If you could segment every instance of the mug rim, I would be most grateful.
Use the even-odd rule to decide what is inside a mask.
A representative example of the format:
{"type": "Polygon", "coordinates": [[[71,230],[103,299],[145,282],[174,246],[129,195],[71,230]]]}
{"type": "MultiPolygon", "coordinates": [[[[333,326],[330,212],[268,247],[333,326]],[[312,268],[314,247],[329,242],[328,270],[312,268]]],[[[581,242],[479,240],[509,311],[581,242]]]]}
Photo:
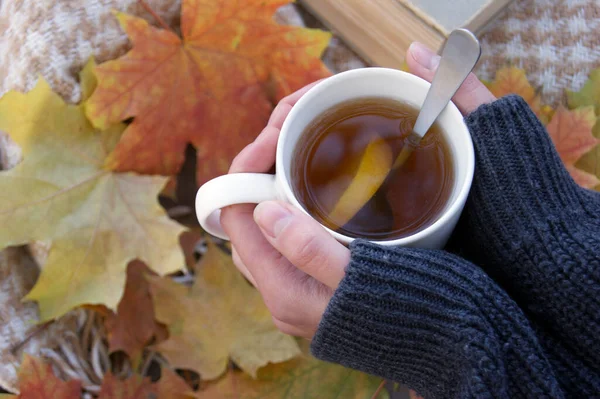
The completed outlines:
{"type": "MultiPolygon", "coordinates": [[[[306,103],[327,90],[338,81],[349,77],[358,78],[365,75],[380,74],[387,74],[392,78],[410,80],[425,91],[429,89],[430,83],[419,77],[403,71],[395,69],[378,67],[366,67],[342,72],[332,76],[318,83],[303,95],[293,107],[285,120],[281,130],[277,145],[276,160],[276,178],[286,200],[309,216],[314,219],[298,200],[284,171],[283,147],[291,124],[306,103]]],[[[431,225],[413,234],[400,238],[385,240],[374,240],[366,238],[357,238],[344,235],[332,230],[318,221],[321,226],[339,241],[347,245],[357,239],[361,239],[381,245],[388,245],[409,246],[425,238],[435,234],[453,219],[456,214],[461,212],[470,190],[474,174],[475,162],[474,148],[471,136],[461,113],[452,100],[443,112],[450,112],[451,117],[456,120],[456,124],[463,130],[468,150],[466,154],[460,154],[466,163],[466,176],[454,200],[431,225]]]]}

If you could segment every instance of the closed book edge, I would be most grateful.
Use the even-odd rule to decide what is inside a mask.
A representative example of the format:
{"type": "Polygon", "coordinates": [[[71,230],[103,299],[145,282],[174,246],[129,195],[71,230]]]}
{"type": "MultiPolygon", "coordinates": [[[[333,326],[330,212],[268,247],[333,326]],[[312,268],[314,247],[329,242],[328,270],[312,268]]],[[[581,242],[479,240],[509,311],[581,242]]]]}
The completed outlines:
{"type": "MultiPolygon", "coordinates": [[[[330,29],[339,36],[357,53],[372,65],[394,68],[400,68],[404,63],[404,56],[410,44],[414,41],[418,41],[435,50],[439,50],[452,29],[447,29],[436,19],[408,0],[300,0],[301,4],[317,17],[330,29]]],[[[478,34],[514,0],[489,0],[459,26],[478,34]]]]}

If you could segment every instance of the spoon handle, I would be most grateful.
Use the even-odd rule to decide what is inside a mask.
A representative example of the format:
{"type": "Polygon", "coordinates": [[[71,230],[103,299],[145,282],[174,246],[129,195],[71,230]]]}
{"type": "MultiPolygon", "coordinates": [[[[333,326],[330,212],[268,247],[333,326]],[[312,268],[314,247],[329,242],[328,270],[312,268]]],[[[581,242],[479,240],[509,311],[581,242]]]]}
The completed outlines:
{"type": "Polygon", "coordinates": [[[441,60],[436,72],[430,88],[416,121],[413,129],[413,133],[422,138],[426,133],[446,106],[477,63],[481,54],[481,50],[479,42],[475,36],[469,31],[464,29],[457,29],[452,31],[447,40],[442,51],[441,60]]]}

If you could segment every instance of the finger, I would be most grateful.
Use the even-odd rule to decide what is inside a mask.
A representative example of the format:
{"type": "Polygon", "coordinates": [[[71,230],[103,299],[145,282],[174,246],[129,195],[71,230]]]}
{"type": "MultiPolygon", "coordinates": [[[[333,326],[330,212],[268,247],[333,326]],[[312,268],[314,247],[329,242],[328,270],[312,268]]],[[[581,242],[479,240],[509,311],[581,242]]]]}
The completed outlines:
{"type": "Polygon", "coordinates": [[[267,125],[279,129],[281,129],[286,118],[293,106],[291,104],[280,102],[275,108],[272,113],[269,120],[267,125]]]}
{"type": "Polygon", "coordinates": [[[228,234],[240,260],[254,280],[254,285],[260,292],[270,312],[280,320],[292,325],[311,326],[316,329],[333,294],[333,290],[308,275],[294,266],[276,249],[265,238],[252,216],[254,205],[237,205],[230,207],[224,208],[221,214],[221,223],[228,234]]]}
{"type": "Polygon", "coordinates": [[[282,99],[277,105],[272,113],[270,118],[267,125],[276,127],[280,129],[282,126],[285,119],[297,101],[313,87],[317,84],[323,79],[310,84],[287,96],[282,99]]]}
{"type": "Polygon", "coordinates": [[[267,126],[257,138],[254,142],[245,147],[234,159],[230,167],[229,173],[239,173],[246,172],[263,173],[269,171],[275,162],[277,142],[280,134],[280,130],[271,126],[267,126]]]}
{"type": "Polygon", "coordinates": [[[273,322],[278,330],[287,335],[293,336],[297,337],[310,338],[317,332],[315,331],[309,330],[296,326],[286,323],[274,317],[272,317],[273,322]]]}
{"type": "Polygon", "coordinates": [[[293,106],[298,100],[312,88],[319,83],[328,78],[323,78],[307,85],[293,93],[283,98],[280,102],[280,103],[284,103],[289,104],[293,106]]]}
{"type": "MultiPolygon", "coordinates": [[[[453,98],[454,102],[462,113],[466,115],[473,111],[481,105],[487,103],[493,102],[496,98],[479,80],[475,75],[471,73],[459,89],[453,98]]],[[[430,82],[432,81],[440,61],[440,56],[436,54],[424,45],[415,41],[409,48],[407,54],[406,59],[410,72],[430,82]]]]}
{"type": "Polygon", "coordinates": [[[295,284],[294,267],[290,264],[286,264],[280,253],[267,241],[254,221],[253,216],[255,205],[243,204],[223,208],[221,215],[221,225],[230,238],[232,246],[236,248],[237,255],[255,281],[256,286],[261,292],[272,289],[272,286],[285,285],[288,289],[295,284]]]}
{"type": "Polygon", "coordinates": [[[454,98],[461,113],[465,116],[474,111],[480,106],[484,104],[491,103],[497,99],[482,82],[472,73],[470,73],[457,92],[454,98]]]}
{"type": "Polygon", "coordinates": [[[272,113],[266,128],[258,135],[254,142],[246,146],[236,157],[233,161],[230,167],[229,173],[256,172],[266,172],[274,165],[277,142],[281,128],[287,116],[296,102],[310,89],[320,82],[320,80],[310,84],[282,99],[275,108],[272,113]]]}
{"type": "Polygon", "coordinates": [[[261,231],[252,218],[253,205],[238,205],[224,208],[221,215],[221,223],[228,234],[240,260],[253,278],[255,287],[259,290],[270,312],[281,320],[289,324],[318,325],[326,306],[333,294],[332,290],[318,282],[294,266],[266,240],[261,231]]]}
{"type": "Polygon", "coordinates": [[[316,221],[290,205],[282,202],[268,201],[258,205],[254,212],[254,218],[268,241],[286,258],[296,267],[331,288],[336,288],[344,275],[346,267],[350,259],[350,253],[348,249],[338,242],[320,225],[316,221]]]}
{"type": "Polygon", "coordinates": [[[239,255],[236,249],[232,245],[232,259],[236,267],[253,286],[256,287],[256,283],[253,277],[239,256],[239,255]]]}

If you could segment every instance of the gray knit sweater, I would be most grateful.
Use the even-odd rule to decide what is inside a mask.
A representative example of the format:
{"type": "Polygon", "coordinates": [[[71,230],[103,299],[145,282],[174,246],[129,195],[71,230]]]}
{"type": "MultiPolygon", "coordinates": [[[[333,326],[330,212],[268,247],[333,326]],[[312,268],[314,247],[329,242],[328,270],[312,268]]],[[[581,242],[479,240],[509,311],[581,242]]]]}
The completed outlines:
{"type": "Polygon", "coordinates": [[[351,245],[352,257],[345,276],[328,307],[312,344],[314,356],[405,384],[426,398],[600,398],[600,194],[579,188],[565,170],[545,129],[520,97],[510,96],[481,107],[466,118],[475,145],[476,169],[473,185],[465,211],[446,251],[383,247],[358,240],[351,245]]]}

